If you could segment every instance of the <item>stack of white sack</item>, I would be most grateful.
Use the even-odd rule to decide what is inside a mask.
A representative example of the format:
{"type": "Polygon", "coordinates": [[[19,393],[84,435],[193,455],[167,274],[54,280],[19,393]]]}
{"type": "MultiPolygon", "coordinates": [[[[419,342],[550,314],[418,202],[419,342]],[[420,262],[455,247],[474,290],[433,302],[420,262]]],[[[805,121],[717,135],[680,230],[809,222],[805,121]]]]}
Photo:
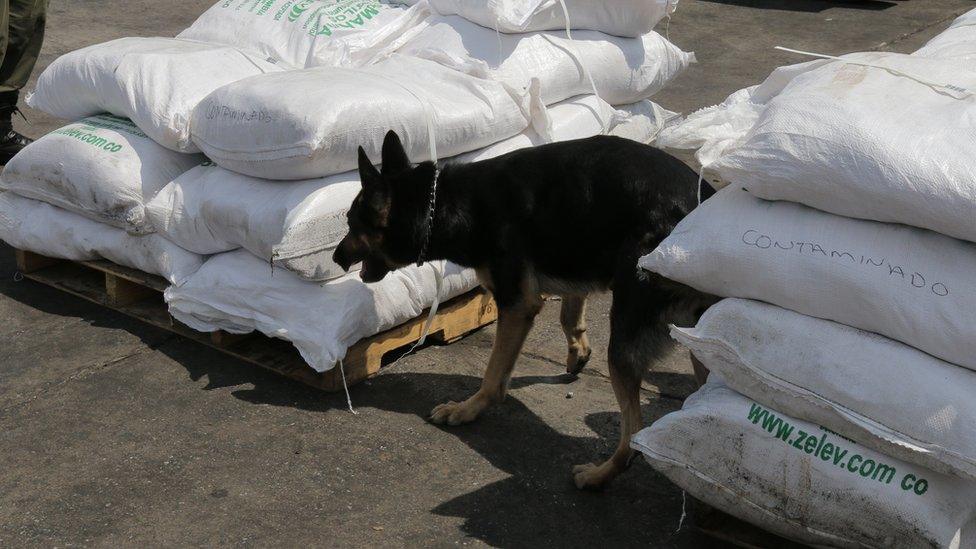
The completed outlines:
{"type": "MultiPolygon", "coordinates": [[[[694,61],[694,55],[682,51],[650,29],[636,38],[621,38],[593,31],[582,31],[570,41],[557,31],[504,36],[461,17],[434,15],[407,31],[374,56],[374,63],[356,68],[327,66],[255,76],[218,88],[198,105],[191,120],[192,138],[197,147],[219,166],[247,175],[276,180],[294,180],[328,176],[355,169],[359,145],[371,156],[379,155],[385,128],[397,131],[411,160],[420,161],[470,152],[532,129],[544,139],[552,140],[552,122],[545,106],[576,96],[594,93],[614,105],[633,103],[650,97],[694,61]]],[[[605,7],[597,4],[578,8],[580,14],[603,11],[605,7]]]]}
{"type": "MultiPolygon", "coordinates": [[[[190,170],[163,188],[147,206],[149,217],[155,227],[170,240],[189,250],[203,254],[226,252],[242,247],[267,262],[291,271],[306,280],[323,281],[342,276],[343,272],[332,260],[332,254],[347,230],[346,213],[360,189],[358,172],[354,171],[318,179],[290,182],[271,181],[238,174],[209,163],[190,170]]],[[[550,110],[552,141],[562,141],[591,136],[603,132],[649,143],[662,127],[678,116],[648,101],[644,101],[614,110],[594,96],[581,96],[555,105],[550,110]]],[[[456,159],[465,162],[487,159],[519,149],[547,142],[531,129],[521,134],[456,159]]]]}
{"type": "MultiPolygon", "coordinates": [[[[150,218],[167,236],[185,246],[213,247],[208,252],[241,246],[247,249],[216,254],[185,286],[171,288],[165,296],[174,317],[200,331],[223,330],[239,334],[256,329],[267,335],[292,341],[312,367],[322,372],[332,368],[355,342],[415,317],[433,304],[437,285],[435,268],[444,272],[443,288],[438,298],[443,301],[475,288],[478,283],[473,271],[442,263],[398,270],[377,284],[363,284],[355,273],[345,275],[330,257],[346,230],[345,214],[360,187],[357,173],[296,182],[267,181],[237,174],[214,166],[199,166],[163,189],[148,206],[150,218]]],[[[662,126],[678,116],[646,101],[615,111],[596,97],[588,96],[563,102],[551,108],[553,139],[565,140],[606,133],[651,142],[662,126]]],[[[458,161],[477,161],[549,141],[530,131],[462,157],[458,161]]]]}
{"type": "Polygon", "coordinates": [[[976,329],[972,321],[976,298],[976,172],[971,165],[976,71],[959,59],[865,52],[778,69],[760,86],[736,93],[721,105],[691,115],[684,124],[664,132],[658,143],[695,147],[710,179],[723,188],[677,226],[654,252],[640,260],[640,267],[716,296],[764,301],[725,300],[708,311],[696,329],[675,329],[673,335],[732,388],[759,403],[706,390],[687,411],[656,425],[634,440],[650,461],[688,491],[732,514],[803,542],[832,546],[858,545],[966,547],[976,545],[972,491],[976,477],[976,447],[971,433],[975,410],[969,409],[965,395],[976,386],[976,329]],[[718,421],[702,407],[742,415],[726,427],[740,440],[737,446],[713,447],[707,432],[679,444],[684,423],[718,421]],[[878,458],[857,450],[859,462],[826,452],[825,436],[818,427],[812,441],[802,421],[814,423],[880,453],[878,458]],[[783,481],[783,471],[805,471],[805,489],[783,481]],[[740,459],[753,453],[770,455],[774,460],[740,459]],[[838,497],[844,505],[850,520],[837,516],[838,497]],[[709,451],[691,456],[684,444],[709,451]]]}
{"type": "MultiPolygon", "coordinates": [[[[293,341],[314,368],[328,370],[354,342],[414,317],[435,301],[436,275],[431,267],[405,269],[372,286],[342,272],[330,257],[346,230],[345,214],[358,191],[357,150],[362,145],[371,158],[379,158],[385,133],[395,130],[415,163],[437,157],[471,161],[545,143],[608,133],[649,143],[674,115],[645,100],[694,60],[650,29],[674,7],[670,2],[567,3],[571,19],[546,2],[498,3],[487,8],[496,24],[511,15],[526,15],[520,31],[555,31],[503,36],[458,17],[433,16],[426,2],[399,3],[373,0],[269,1],[221,0],[176,38],[127,38],[83,49],[60,58],[42,74],[30,106],[70,119],[88,118],[41,140],[13,161],[3,179],[3,189],[66,209],[130,233],[165,242],[195,258],[216,253],[196,275],[180,278],[166,295],[174,316],[201,330],[257,331],[293,341]],[[142,139],[129,156],[114,144],[142,139]],[[577,42],[563,38],[564,27],[579,29],[577,42]],[[103,113],[131,119],[135,127],[128,125],[103,113]],[[272,305],[254,296],[274,296],[272,305]],[[96,155],[115,154],[104,162],[96,155]]],[[[477,285],[472,272],[448,266],[441,299],[447,299],[477,285]]],[[[14,229],[8,240],[39,253],[52,252],[14,229]]],[[[458,2],[458,13],[466,17],[480,10],[475,3],[458,2]]],[[[126,265],[136,262],[98,248],[99,255],[126,265]]],[[[61,253],[75,260],[92,255],[61,253]]]]}
{"type": "Polygon", "coordinates": [[[28,106],[71,121],[105,112],[130,119],[148,135],[165,147],[184,152],[200,152],[190,140],[191,113],[201,100],[219,87],[251,76],[319,65],[356,66],[367,64],[373,56],[420,22],[429,12],[425,4],[407,8],[371,0],[313,0],[219,1],[177,38],[153,37],[128,37],[83,48],[57,58],[40,76],[35,91],[27,99],[28,106]]]}
{"type": "Polygon", "coordinates": [[[0,239],[17,248],[56,258],[82,261],[102,258],[164,277],[173,284],[180,284],[203,263],[204,257],[185,250],[157,235],[146,217],[145,203],[170,181],[201,161],[202,156],[177,153],[158,145],[127,120],[101,114],[61,128],[33,142],[8,162],[0,178],[0,219],[0,239]]]}

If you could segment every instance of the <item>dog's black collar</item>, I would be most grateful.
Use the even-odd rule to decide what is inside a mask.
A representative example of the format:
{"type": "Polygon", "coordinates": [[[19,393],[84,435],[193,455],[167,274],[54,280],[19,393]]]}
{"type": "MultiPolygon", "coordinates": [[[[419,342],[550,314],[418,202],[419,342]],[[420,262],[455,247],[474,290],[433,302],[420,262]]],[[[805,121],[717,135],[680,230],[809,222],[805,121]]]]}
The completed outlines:
{"type": "Polygon", "coordinates": [[[421,249],[417,263],[418,267],[423,266],[426,261],[433,228],[435,210],[436,208],[437,188],[440,175],[440,170],[435,164],[430,194],[428,209],[426,213],[424,224],[424,231],[421,245],[421,249]]]}

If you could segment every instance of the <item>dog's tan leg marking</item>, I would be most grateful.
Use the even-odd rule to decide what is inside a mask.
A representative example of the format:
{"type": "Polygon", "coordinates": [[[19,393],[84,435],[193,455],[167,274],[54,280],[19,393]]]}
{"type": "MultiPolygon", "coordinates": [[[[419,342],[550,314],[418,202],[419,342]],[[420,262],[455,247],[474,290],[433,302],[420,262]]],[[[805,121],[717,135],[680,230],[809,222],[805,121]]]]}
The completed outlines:
{"type": "Polygon", "coordinates": [[[542,308],[542,299],[536,295],[530,300],[515,307],[499,310],[496,335],[491,356],[480,390],[474,395],[462,403],[450,402],[442,404],[434,408],[430,417],[431,421],[437,424],[459,425],[474,421],[489,405],[501,402],[505,397],[512,372],[519,354],[536,316],[542,308]]]}
{"type": "Polygon", "coordinates": [[[586,333],[587,327],[585,318],[586,304],[586,296],[564,295],[562,301],[560,321],[568,342],[567,373],[576,375],[585,367],[591,356],[591,350],[586,333]]]}
{"type": "Polygon", "coordinates": [[[642,422],[639,391],[640,387],[640,379],[634,380],[628,376],[622,375],[611,366],[610,370],[612,387],[621,410],[621,436],[617,449],[611,458],[602,464],[585,464],[574,467],[573,471],[575,484],[580,489],[600,490],[621,473],[627,469],[635,452],[630,447],[631,438],[640,430],[642,422]]]}

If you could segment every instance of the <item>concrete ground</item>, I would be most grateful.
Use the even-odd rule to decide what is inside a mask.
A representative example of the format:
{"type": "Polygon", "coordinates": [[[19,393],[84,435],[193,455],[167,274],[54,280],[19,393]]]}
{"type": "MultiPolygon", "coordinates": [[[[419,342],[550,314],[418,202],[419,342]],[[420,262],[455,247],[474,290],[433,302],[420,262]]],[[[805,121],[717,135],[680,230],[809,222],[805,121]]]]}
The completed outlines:
{"type": "MultiPolygon", "coordinates": [[[[343,397],[318,393],[174,336],[31,282],[17,282],[9,247],[0,248],[0,342],[0,546],[122,546],[237,545],[419,546],[486,545],[513,547],[564,546],[708,547],[713,543],[680,524],[682,493],[640,460],[604,494],[579,493],[570,483],[570,465],[609,455],[616,440],[618,415],[608,381],[606,359],[608,297],[593,300],[589,322],[596,357],[578,381],[561,377],[564,346],[555,305],[546,307],[520,361],[509,400],[469,427],[439,428],[424,421],[431,407],[447,399],[461,399],[476,389],[494,334],[491,327],[447,348],[428,348],[351,392],[360,415],[348,414],[343,397]]],[[[771,49],[775,44],[831,54],[877,49],[911,52],[974,4],[966,0],[837,1],[815,0],[683,0],[668,32],[677,45],[697,52],[700,62],[654,99],[670,109],[686,112],[721,101],[729,92],[756,83],[777,66],[803,60],[771,49]]],[[[213,0],[52,1],[42,65],[77,47],[129,35],[174,35],[213,0]]],[[[694,387],[685,354],[677,351],[648,374],[643,403],[647,423],[677,408],[694,387]]],[[[19,127],[38,137],[60,122],[27,110],[32,125],[19,127]]]]}

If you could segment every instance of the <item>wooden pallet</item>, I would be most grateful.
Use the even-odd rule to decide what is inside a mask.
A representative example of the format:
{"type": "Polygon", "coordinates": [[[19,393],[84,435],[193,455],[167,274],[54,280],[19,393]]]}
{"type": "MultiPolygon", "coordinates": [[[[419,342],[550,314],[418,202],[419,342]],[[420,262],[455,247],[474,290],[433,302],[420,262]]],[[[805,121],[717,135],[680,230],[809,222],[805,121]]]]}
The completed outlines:
{"type": "MultiPolygon", "coordinates": [[[[209,334],[198,332],[176,321],[168,312],[161,294],[169,284],[165,279],[106,261],[75,262],[50,258],[25,251],[15,250],[17,266],[24,277],[104,306],[214,348],[240,359],[326,391],[342,391],[343,383],[338,367],[321,374],[309,367],[290,343],[258,334],[237,335],[220,332],[209,334]]],[[[353,385],[377,374],[382,367],[384,355],[419,341],[427,314],[421,316],[393,329],[363,340],[349,349],[344,360],[346,383],[353,385]]],[[[497,312],[492,298],[484,290],[478,289],[444,303],[435,317],[428,340],[435,344],[449,344],[478,329],[495,321],[497,312]]]]}

